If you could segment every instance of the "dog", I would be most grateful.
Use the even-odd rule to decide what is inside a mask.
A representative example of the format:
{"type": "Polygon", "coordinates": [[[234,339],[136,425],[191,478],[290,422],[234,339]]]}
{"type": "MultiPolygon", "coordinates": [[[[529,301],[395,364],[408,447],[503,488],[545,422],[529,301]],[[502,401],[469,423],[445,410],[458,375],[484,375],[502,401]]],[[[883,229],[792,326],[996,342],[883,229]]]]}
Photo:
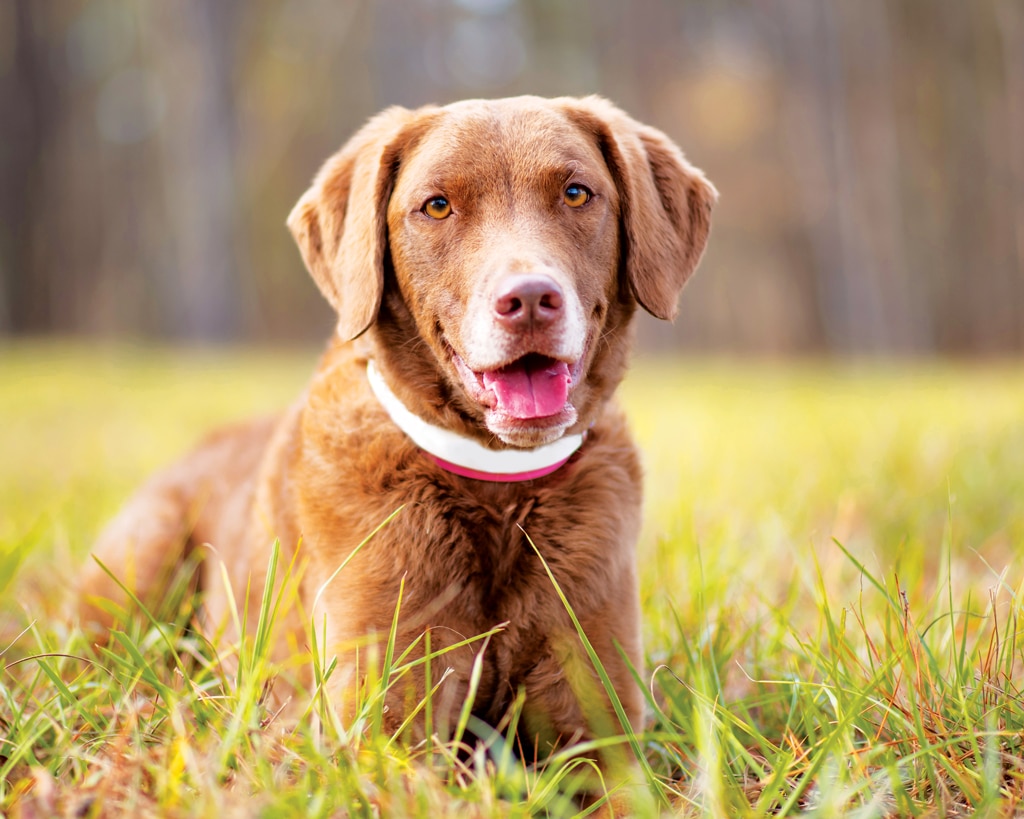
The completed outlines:
{"type": "Polygon", "coordinates": [[[643,698],[630,673],[643,664],[635,554],[641,511],[641,462],[613,393],[625,374],[637,307],[668,321],[676,316],[678,295],[705,251],[716,190],[662,132],[639,123],[602,98],[517,98],[383,111],[326,162],[287,220],[306,266],[337,315],[337,328],[305,392],[282,416],[221,431],[144,485],[100,536],[94,553],[119,583],[97,563],[81,574],[81,620],[107,628],[117,607],[130,603],[121,584],[144,602],[160,599],[169,565],[200,549],[205,630],[233,641],[232,608],[247,612],[252,635],[275,541],[284,567],[268,586],[288,601],[276,623],[271,652],[282,664],[306,652],[314,635],[323,655],[339,659],[329,685],[342,718],[351,718],[366,665],[393,631],[395,651],[422,660],[429,633],[432,661],[417,664],[388,694],[385,727],[395,731],[432,685],[435,726],[451,725],[470,693],[474,664],[478,665],[473,714],[496,726],[519,697],[525,746],[540,754],[592,736],[622,731],[552,577],[587,635],[634,730],[642,728],[643,698]]]}

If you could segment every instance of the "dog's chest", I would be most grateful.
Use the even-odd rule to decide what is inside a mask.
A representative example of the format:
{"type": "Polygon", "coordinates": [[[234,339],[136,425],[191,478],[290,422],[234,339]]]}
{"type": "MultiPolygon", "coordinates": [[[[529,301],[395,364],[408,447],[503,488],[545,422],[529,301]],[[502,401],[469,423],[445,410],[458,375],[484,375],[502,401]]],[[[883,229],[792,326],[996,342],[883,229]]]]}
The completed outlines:
{"type": "Polygon", "coordinates": [[[565,551],[574,542],[571,527],[556,523],[554,509],[565,500],[549,493],[545,496],[515,493],[504,503],[485,503],[457,492],[449,494],[440,489],[434,502],[411,509],[409,525],[411,551],[410,558],[421,567],[426,595],[438,599],[450,599],[453,610],[478,622],[528,621],[537,610],[538,598],[549,598],[553,592],[538,554],[565,551]]]}

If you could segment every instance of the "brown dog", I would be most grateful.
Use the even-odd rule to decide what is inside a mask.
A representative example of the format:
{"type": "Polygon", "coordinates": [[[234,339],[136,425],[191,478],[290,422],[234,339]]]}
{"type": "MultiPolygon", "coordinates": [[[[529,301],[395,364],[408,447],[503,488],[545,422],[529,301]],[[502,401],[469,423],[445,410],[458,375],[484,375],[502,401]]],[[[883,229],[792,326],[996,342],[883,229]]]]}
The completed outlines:
{"type": "MultiPolygon", "coordinates": [[[[200,573],[210,630],[230,621],[230,608],[262,590],[273,540],[300,570],[293,586],[295,601],[278,623],[274,652],[282,660],[303,650],[312,624],[340,665],[332,680],[343,715],[349,713],[368,654],[388,635],[401,593],[396,648],[421,658],[427,628],[434,652],[501,625],[484,650],[474,713],[495,725],[521,690],[526,739],[540,742],[539,752],[609,727],[608,703],[569,617],[527,536],[544,557],[600,657],[635,728],[640,726],[643,702],[617,647],[637,669],[642,662],[634,552],[640,518],[641,478],[638,457],[612,395],[624,374],[636,304],[662,319],[674,318],[678,293],[702,257],[716,191],[661,132],[639,124],[600,98],[544,100],[527,97],[408,110],[391,108],[370,121],[322,170],[287,220],[312,276],[338,314],[337,330],[308,389],[283,418],[224,431],[144,486],[103,534],[95,552],[145,600],[157,599],[166,567],[195,545],[210,550],[200,573]],[[398,514],[339,571],[358,544],[399,508],[398,514]]],[[[466,697],[479,641],[439,656],[431,669],[433,684],[453,669],[434,697],[435,720],[441,725],[466,697]]],[[[84,619],[110,622],[97,597],[126,601],[120,589],[94,565],[83,576],[84,619]]],[[[389,696],[387,718],[394,729],[425,691],[422,663],[389,696]]]]}

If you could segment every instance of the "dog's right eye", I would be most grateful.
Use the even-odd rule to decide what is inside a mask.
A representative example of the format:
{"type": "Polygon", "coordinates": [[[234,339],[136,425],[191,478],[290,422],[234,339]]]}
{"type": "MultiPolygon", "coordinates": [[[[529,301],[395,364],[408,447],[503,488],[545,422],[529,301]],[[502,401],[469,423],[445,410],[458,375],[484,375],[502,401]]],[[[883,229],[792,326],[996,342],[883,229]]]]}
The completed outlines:
{"type": "Polygon", "coordinates": [[[450,202],[444,197],[434,197],[427,201],[422,208],[422,212],[434,219],[439,220],[445,219],[451,214],[452,210],[450,202]]]}

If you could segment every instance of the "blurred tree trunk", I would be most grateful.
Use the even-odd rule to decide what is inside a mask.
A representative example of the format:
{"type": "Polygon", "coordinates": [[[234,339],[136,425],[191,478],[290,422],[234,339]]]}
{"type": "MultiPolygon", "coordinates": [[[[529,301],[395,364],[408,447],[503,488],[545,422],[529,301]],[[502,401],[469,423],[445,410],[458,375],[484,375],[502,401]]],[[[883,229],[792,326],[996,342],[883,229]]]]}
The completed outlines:
{"type": "Polygon", "coordinates": [[[163,330],[177,337],[199,340],[226,340],[234,337],[240,323],[239,248],[234,239],[240,204],[235,197],[236,121],[232,85],[239,10],[239,0],[180,0],[174,3],[152,5],[148,41],[163,74],[170,79],[167,123],[162,132],[161,152],[170,226],[175,246],[175,268],[158,283],[167,324],[163,330]]]}
{"type": "Polygon", "coordinates": [[[843,43],[837,6],[812,0],[779,0],[779,41],[792,81],[786,92],[788,122],[785,131],[804,208],[816,274],[818,303],[827,347],[839,352],[865,352],[884,348],[888,335],[882,313],[882,299],[856,215],[857,174],[853,150],[843,43]]]}
{"type": "Polygon", "coordinates": [[[1012,301],[1010,219],[1008,215],[1010,162],[1002,160],[1006,151],[1022,151],[1021,144],[1007,144],[1005,112],[1013,103],[997,91],[1003,73],[992,15],[978,16],[979,7],[946,3],[937,16],[944,59],[941,64],[943,85],[942,130],[946,145],[940,159],[943,181],[943,217],[936,240],[942,252],[942,296],[937,305],[937,324],[941,331],[939,350],[990,353],[1005,347],[1012,334],[1015,310],[1012,301]]]}
{"type": "Polygon", "coordinates": [[[896,96],[894,90],[898,68],[894,65],[893,39],[888,0],[860,0],[857,6],[857,26],[851,26],[854,37],[849,51],[858,56],[858,104],[849,103],[854,138],[860,143],[856,157],[857,215],[861,230],[858,239],[868,266],[858,274],[874,278],[873,286],[880,300],[878,310],[884,323],[878,345],[888,352],[904,353],[929,351],[933,344],[933,331],[926,289],[918,275],[918,287],[914,287],[915,280],[906,246],[907,218],[904,207],[905,170],[901,167],[896,96]]]}
{"type": "Polygon", "coordinates": [[[1011,321],[1010,349],[1024,350],[1024,10],[1019,0],[996,0],[996,20],[1001,39],[1003,66],[1007,148],[1007,165],[1009,172],[1009,203],[1013,246],[1008,270],[1010,286],[1007,295],[1007,306],[1014,311],[1011,321]]]}
{"type": "Polygon", "coordinates": [[[37,333],[51,329],[54,295],[49,274],[52,269],[45,232],[48,221],[45,211],[45,175],[41,160],[42,148],[52,142],[61,100],[49,58],[50,44],[45,35],[45,8],[31,0],[14,0],[11,6],[3,10],[1,23],[12,26],[13,54],[9,73],[0,76],[0,109],[9,112],[0,143],[0,332],[37,333]]]}

